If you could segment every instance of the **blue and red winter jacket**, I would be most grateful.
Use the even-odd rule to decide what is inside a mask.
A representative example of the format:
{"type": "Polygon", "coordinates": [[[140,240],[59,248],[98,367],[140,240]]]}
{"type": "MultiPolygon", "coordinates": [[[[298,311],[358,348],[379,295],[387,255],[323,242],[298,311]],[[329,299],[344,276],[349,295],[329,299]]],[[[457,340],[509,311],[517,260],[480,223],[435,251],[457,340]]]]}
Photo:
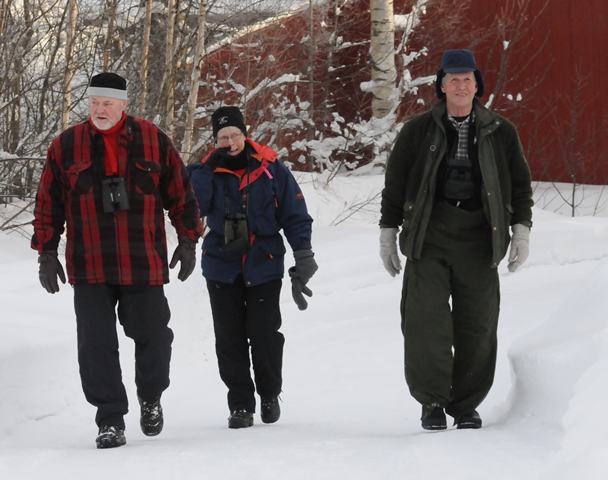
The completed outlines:
{"type": "Polygon", "coordinates": [[[189,166],[192,183],[202,217],[206,217],[206,223],[210,231],[204,238],[202,261],[203,276],[207,279],[232,284],[241,271],[246,285],[251,286],[282,278],[284,274],[284,259],[286,250],[280,230],[282,230],[293,251],[311,250],[312,219],[308,213],[305,201],[300,188],[288,168],[277,159],[278,153],[247,138],[246,143],[251,149],[247,171],[241,175],[219,166],[213,172],[205,163],[209,155],[203,158],[200,163],[189,166]],[[250,251],[244,256],[224,253],[219,250],[225,244],[224,227],[227,208],[230,214],[246,213],[248,219],[250,251]]]}

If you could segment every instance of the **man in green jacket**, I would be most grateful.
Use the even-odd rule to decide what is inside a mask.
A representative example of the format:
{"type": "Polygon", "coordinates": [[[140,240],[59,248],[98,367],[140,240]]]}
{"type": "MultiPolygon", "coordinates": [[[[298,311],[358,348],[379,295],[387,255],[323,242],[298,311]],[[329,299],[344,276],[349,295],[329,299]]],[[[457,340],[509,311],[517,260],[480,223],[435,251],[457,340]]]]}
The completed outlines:
{"type": "Polygon", "coordinates": [[[509,121],[486,108],[475,97],[483,97],[484,82],[470,50],[449,50],[444,53],[436,84],[437,96],[442,100],[427,112],[407,122],[399,134],[388,161],[381,206],[380,254],[385,267],[393,277],[401,271],[401,265],[397,249],[397,234],[401,252],[407,257],[401,301],[402,330],[405,341],[405,375],[411,394],[422,406],[422,428],[430,430],[447,429],[446,413],[453,417],[457,428],[481,428],[482,422],[476,409],[490,390],[495,373],[500,292],[497,268],[511,242],[508,269],[513,273],[528,257],[533,200],[530,173],[516,129],[509,121]]]}

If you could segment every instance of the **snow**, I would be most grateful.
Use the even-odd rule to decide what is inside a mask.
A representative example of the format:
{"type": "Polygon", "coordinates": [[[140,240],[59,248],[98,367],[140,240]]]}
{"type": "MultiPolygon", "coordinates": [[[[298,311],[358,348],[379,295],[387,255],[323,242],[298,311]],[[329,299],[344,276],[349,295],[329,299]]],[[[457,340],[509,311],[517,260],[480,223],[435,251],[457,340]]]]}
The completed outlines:
{"type": "MultiPolygon", "coordinates": [[[[121,333],[121,356],[124,379],[134,410],[126,417],[127,446],[104,451],[95,449],[94,409],[84,400],[78,375],[75,327],[71,289],[64,285],[58,294],[48,295],[38,284],[36,256],[23,236],[0,233],[0,303],[4,312],[0,321],[0,479],[101,479],[116,477],[134,479],[352,479],[451,478],[455,480],[504,480],[598,478],[608,469],[608,442],[604,433],[608,424],[602,408],[608,386],[608,298],[603,291],[608,283],[608,216],[568,218],[568,208],[547,200],[553,186],[537,187],[530,258],[518,272],[509,274],[504,263],[499,267],[502,305],[499,329],[499,351],[495,385],[479,410],[485,425],[480,431],[425,432],[420,428],[420,406],[410,397],[403,376],[399,305],[401,280],[385,273],[378,255],[378,194],[382,186],[382,175],[337,177],[331,180],[300,174],[299,179],[315,222],[313,245],[320,268],[310,285],[314,293],[306,312],[297,311],[286,282],[281,302],[286,340],[281,420],[273,425],[262,424],[257,415],[254,428],[233,431],[227,428],[226,390],[217,373],[211,315],[205,284],[198,269],[185,283],[178,282],[175,270],[166,291],[172,311],[171,325],[175,333],[171,385],[163,397],[165,429],[159,437],[147,438],[139,430],[135,391],[132,342],[121,333]],[[561,209],[563,216],[539,207],[561,209]]],[[[589,187],[585,198],[594,199],[589,187]]]]}

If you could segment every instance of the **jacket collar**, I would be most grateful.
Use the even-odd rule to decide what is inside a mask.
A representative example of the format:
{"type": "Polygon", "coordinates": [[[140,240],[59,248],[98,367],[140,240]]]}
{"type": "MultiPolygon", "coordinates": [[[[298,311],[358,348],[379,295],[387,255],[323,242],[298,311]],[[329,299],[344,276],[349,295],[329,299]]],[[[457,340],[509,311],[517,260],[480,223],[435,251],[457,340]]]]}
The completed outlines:
{"type": "Polygon", "coordinates": [[[276,161],[278,157],[278,153],[266,145],[261,145],[248,138],[245,141],[251,146],[254,151],[251,155],[252,158],[256,159],[258,164],[257,169],[254,165],[247,178],[243,177],[241,180],[240,190],[244,189],[248,183],[252,183],[264,174],[266,174],[270,179],[274,178],[267,168],[272,163],[276,161]]]}
{"type": "MultiPolygon", "coordinates": [[[[271,148],[265,145],[261,145],[246,137],[246,142],[253,150],[251,157],[254,161],[251,166],[251,170],[241,177],[241,181],[239,190],[243,189],[265,174],[271,179],[274,178],[268,169],[269,165],[277,160],[279,154],[271,148]]],[[[222,168],[217,168],[216,171],[220,171],[226,173],[236,175],[233,171],[222,168]]],[[[208,154],[200,161],[204,163],[209,156],[215,149],[211,149],[208,154]]]]}
{"type": "MultiPolygon", "coordinates": [[[[502,122],[500,116],[485,107],[476,97],[473,102],[473,109],[475,113],[475,117],[477,126],[477,129],[492,126],[499,126],[502,122]]],[[[444,99],[432,107],[431,113],[435,121],[440,125],[442,125],[442,120],[447,111],[446,100],[444,99]]]]}
{"type": "Polygon", "coordinates": [[[252,156],[262,163],[264,159],[265,160],[270,163],[276,161],[278,157],[278,153],[271,148],[265,145],[261,145],[257,143],[249,138],[247,138],[245,142],[251,146],[255,153],[252,154],[252,156]]]}

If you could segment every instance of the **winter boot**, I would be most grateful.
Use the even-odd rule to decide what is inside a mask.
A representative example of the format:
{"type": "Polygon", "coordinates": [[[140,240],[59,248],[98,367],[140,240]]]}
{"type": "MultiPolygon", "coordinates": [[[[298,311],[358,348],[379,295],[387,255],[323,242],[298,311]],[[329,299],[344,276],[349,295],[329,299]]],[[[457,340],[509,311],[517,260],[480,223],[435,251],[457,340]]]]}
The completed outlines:
{"type": "Polygon", "coordinates": [[[473,410],[463,414],[456,418],[454,422],[458,429],[478,429],[482,427],[482,421],[477,411],[473,410]]]}
{"type": "Polygon", "coordinates": [[[126,439],[124,435],[124,430],[116,426],[106,425],[100,427],[98,435],[96,439],[96,444],[98,449],[112,448],[121,446],[126,444],[126,439]]]}
{"type": "Polygon", "coordinates": [[[229,428],[234,429],[245,428],[253,426],[254,421],[253,414],[245,410],[234,410],[231,414],[228,420],[228,424],[229,428]]]}
{"type": "Polygon", "coordinates": [[[279,420],[281,412],[280,410],[279,399],[275,396],[276,397],[265,398],[261,398],[261,418],[264,423],[274,423],[279,420]]]}
{"type": "Polygon", "coordinates": [[[421,419],[422,423],[422,428],[428,430],[444,430],[447,428],[447,424],[446,417],[444,411],[441,407],[429,406],[422,406],[422,415],[421,419]]]}
{"type": "Polygon", "coordinates": [[[164,425],[163,412],[159,396],[155,400],[148,401],[138,398],[141,407],[140,426],[143,433],[147,436],[155,436],[161,433],[164,425]]]}

